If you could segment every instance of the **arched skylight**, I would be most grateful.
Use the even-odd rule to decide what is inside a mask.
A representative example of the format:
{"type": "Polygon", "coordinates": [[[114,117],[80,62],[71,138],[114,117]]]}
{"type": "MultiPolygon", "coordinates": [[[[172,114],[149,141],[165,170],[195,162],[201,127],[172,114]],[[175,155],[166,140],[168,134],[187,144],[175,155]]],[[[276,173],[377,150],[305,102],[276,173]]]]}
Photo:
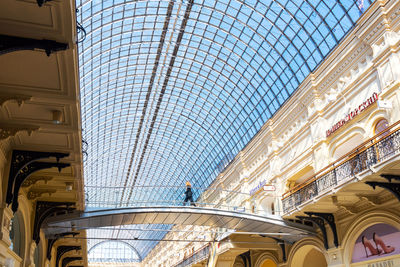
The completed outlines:
{"type": "MultiPolygon", "coordinates": [[[[292,94],[303,80],[315,69],[353,26],[361,14],[371,3],[367,0],[310,0],[300,1],[278,0],[214,0],[145,0],[77,0],[78,20],[86,30],[88,36],[79,46],[79,67],[80,71],[83,136],[88,143],[88,157],[84,164],[86,207],[119,207],[139,205],[138,202],[167,201],[182,201],[183,186],[186,180],[190,180],[194,187],[206,188],[292,94]]],[[[151,249],[153,245],[143,250],[142,259],[151,249]]],[[[195,199],[202,190],[194,190],[195,199]]]]}
{"type": "Polygon", "coordinates": [[[115,262],[115,260],[122,263],[129,262],[140,262],[141,260],[140,256],[134,247],[128,243],[123,241],[102,241],[93,246],[88,252],[88,260],[91,262],[115,262]]]}

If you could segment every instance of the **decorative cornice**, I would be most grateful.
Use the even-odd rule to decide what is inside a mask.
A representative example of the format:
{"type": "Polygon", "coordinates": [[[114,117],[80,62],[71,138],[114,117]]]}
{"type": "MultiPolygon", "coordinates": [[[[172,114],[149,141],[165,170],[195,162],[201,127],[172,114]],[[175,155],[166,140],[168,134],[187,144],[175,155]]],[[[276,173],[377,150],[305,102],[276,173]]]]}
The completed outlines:
{"type": "Polygon", "coordinates": [[[29,136],[30,136],[32,132],[37,130],[41,127],[37,126],[31,126],[23,125],[25,126],[19,125],[13,125],[9,124],[9,125],[2,123],[1,122],[0,131],[0,140],[6,139],[12,136],[15,136],[18,132],[25,131],[27,132],[29,136]]]}
{"type": "Polygon", "coordinates": [[[336,68],[334,68],[334,72],[329,75],[328,76],[328,77],[321,85],[317,87],[320,94],[324,92],[332,86],[332,85],[335,81],[339,81],[338,77],[339,75],[343,75],[343,70],[347,69],[350,64],[355,64],[354,59],[358,57],[361,53],[366,51],[367,45],[364,41],[353,53],[346,57],[346,60],[336,68]]]}
{"type": "Polygon", "coordinates": [[[32,96],[19,94],[10,94],[0,93],[0,107],[3,107],[5,103],[9,101],[13,101],[17,102],[20,107],[25,101],[31,100],[32,96]]]}
{"type": "Polygon", "coordinates": [[[39,181],[43,180],[47,185],[47,182],[53,179],[53,177],[51,176],[30,176],[23,182],[22,187],[28,187],[35,184],[39,181]]]}
{"type": "Polygon", "coordinates": [[[50,196],[57,191],[56,189],[48,188],[33,188],[29,190],[27,194],[27,198],[30,200],[34,200],[34,199],[38,198],[44,194],[49,194],[49,196],[50,196]]]}

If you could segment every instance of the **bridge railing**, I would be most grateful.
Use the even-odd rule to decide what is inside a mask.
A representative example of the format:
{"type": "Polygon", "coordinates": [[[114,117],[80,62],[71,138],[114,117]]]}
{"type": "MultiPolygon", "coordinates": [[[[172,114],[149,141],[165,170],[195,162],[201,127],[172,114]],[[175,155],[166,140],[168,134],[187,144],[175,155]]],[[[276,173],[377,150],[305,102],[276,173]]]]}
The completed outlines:
{"type": "Polygon", "coordinates": [[[198,195],[205,191],[214,191],[222,196],[215,201],[204,202],[204,198],[200,197],[193,203],[189,201],[185,202],[184,203],[186,186],[175,186],[161,185],[157,186],[151,185],[139,185],[134,188],[137,198],[134,198],[128,201],[121,201],[120,197],[112,199],[107,199],[107,195],[112,195],[112,192],[121,189],[117,187],[85,186],[100,195],[102,197],[93,197],[93,201],[87,198],[86,203],[86,210],[93,210],[123,208],[146,207],[171,207],[186,206],[202,208],[210,208],[231,211],[263,215],[267,215],[265,211],[253,206],[250,208],[242,205],[243,201],[249,198],[250,194],[239,191],[226,190],[218,188],[208,188],[192,187],[193,194],[198,195]],[[174,192],[175,200],[168,199],[164,200],[161,198],[171,192],[174,192]],[[226,198],[228,195],[230,200],[222,201],[221,200],[226,198]],[[98,200],[102,198],[106,200],[98,200]]]}
{"type": "Polygon", "coordinates": [[[288,213],[296,207],[315,197],[327,192],[337,186],[346,183],[357,174],[391,157],[400,153],[400,121],[389,127],[384,133],[377,135],[358,146],[349,153],[345,155],[302,183],[293,188],[285,193],[282,200],[283,208],[283,213],[288,213]]]}
{"type": "Polygon", "coordinates": [[[185,258],[173,267],[182,267],[189,266],[192,264],[198,263],[199,262],[208,258],[210,254],[210,244],[207,244],[198,250],[188,257],[185,258]]]}
{"type": "MultiPolygon", "coordinates": [[[[251,194],[240,191],[227,190],[218,188],[208,188],[192,187],[193,192],[198,194],[207,190],[209,192],[214,191],[221,196],[209,202],[204,202],[204,197],[199,197],[196,201],[192,203],[189,201],[184,204],[186,186],[173,186],[159,185],[161,186],[147,185],[143,186],[139,185],[134,188],[139,199],[133,199],[129,201],[121,201],[120,198],[112,200],[110,200],[105,197],[108,200],[86,200],[86,211],[109,209],[144,207],[177,207],[186,206],[196,208],[208,208],[215,209],[267,216],[283,214],[281,209],[274,209],[274,214],[267,211],[253,202],[250,205],[247,200],[251,197],[251,194]],[[168,193],[171,189],[175,192],[176,200],[163,200],[162,197],[166,191],[168,193]],[[147,196],[158,197],[160,195],[160,199],[154,198],[146,199],[147,196]],[[247,201],[247,207],[244,204],[247,201]],[[157,194],[152,192],[160,192],[157,194]]],[[[117,190],[120,188],[116,187],[86,186],[90,189],[94,189],[98,191],[98,194],[110,195],[113,190],[117,190]]]]}
{"type": "MultiPolygon", "coordinates": [[[[102,209],[111,208],[123,208],[146,207],[177,207],[184,206],[196,208],[209,208],[225,210],[230,211],[241,212],[245,213],[245,212],[249,213],[251,211],[243,206],[237,205],[223,205],[216,203],[195,202],[189,203],[191,202],[184,203],[182,199],[182,201],[166,200],[167,201],[159,200],[153,200],[155,201],[149,200],[151,201],[132,201],[124,203],[125,202],[115,202],[101,201],[91,202],[87,205],[87,209],[90,210],[102,209]]],[[[256,214],[261,212],[254,209],[253,208],[251,213],[256,213],[256,214]]]]}

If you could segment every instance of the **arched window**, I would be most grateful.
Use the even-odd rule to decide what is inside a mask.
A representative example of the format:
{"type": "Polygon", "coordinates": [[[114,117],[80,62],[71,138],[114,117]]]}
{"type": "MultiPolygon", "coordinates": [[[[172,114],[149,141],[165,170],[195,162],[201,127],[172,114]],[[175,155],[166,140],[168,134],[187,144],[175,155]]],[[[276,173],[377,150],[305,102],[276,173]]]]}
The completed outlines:
{"type": "Polygon", "coordinates": [[[382,136],[387,134],[389,132],[386,130],[389,126],[389,124],[387,120],[383,118],[384,119],[381,119],[376,123],[374,133],[375,131],[375,135],[379,134],[383,135],[382,136]]]}
{"type": "Polygon", "coordinates": [[[338,144],[334,151],[333,156],[334,159],[338,159],[347,154],[353,150],[362,143],[364,142],[364,138],[362,134],[361,133],[357,133],[355,134],[342,143],[338,144]]]}

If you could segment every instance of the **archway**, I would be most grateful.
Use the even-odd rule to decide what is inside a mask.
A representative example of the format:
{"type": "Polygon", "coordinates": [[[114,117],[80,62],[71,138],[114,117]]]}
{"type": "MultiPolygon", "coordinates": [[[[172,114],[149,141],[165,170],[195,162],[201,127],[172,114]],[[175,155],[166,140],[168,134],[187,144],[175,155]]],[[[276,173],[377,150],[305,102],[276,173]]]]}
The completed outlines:
{"type": "Polygon", "coordinates": [[[291,262],[291,267],[327,267],[327,262],[325,257],[323,253],[317,248],[311,245],[305,245],[300,248],[296,251],[294,256],[291,262]]]}
{"type": "Polygon", "coordinates": [[[360,145],[364,141],[364,137],[361,132],[357,132],[349,138],[343,142],[339,144],[335,144],[332,157],[335,159],[338,159],[348,153],[356,147],[360,145]]]}
{"type": "Polygon", "coordinates": [[[260,200],[259,207],[262,212],[269,215],[275,215],[275,197],[273,196],[267,196],[260,200]]]}
{"type": "Polygon", "coordinates": [[[111,240],[113,241],[103,241],[95,245],[89,249],[88,254],[88,259],[92,262],[100,263],[105,262],[126,262],[124,263],[140,262],[142,259],[139,253],[133,246],[126,242],[121,241],[117,241],[111,240]]]}

